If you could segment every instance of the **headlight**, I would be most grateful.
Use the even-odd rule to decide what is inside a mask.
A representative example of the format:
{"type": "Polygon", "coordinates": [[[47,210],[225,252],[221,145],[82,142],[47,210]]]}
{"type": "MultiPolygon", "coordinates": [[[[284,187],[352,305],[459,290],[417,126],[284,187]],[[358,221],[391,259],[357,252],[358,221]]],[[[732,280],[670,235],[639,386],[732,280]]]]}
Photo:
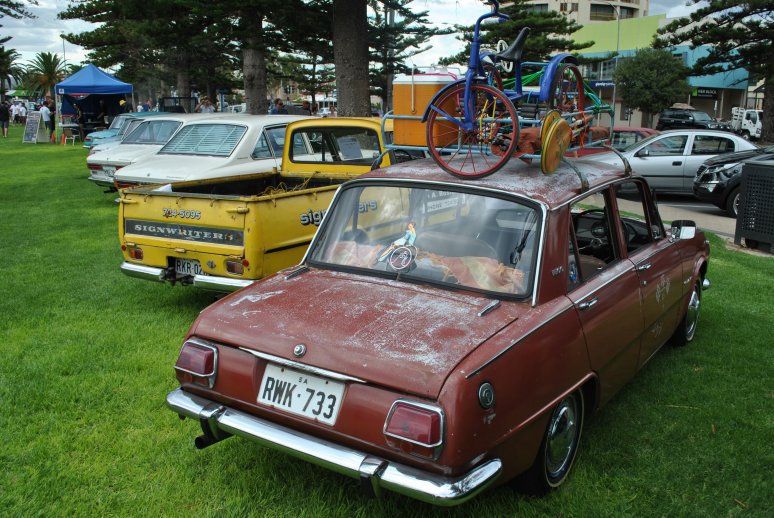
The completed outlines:
{"type": "Polygon", "coordinates": [[[740,173],[742,168],[742,164],[738,163],[734,163],[730,164],[727,164],[720,167],[715,172],[722,178],[729,179],[735,176],[740,173]]]}

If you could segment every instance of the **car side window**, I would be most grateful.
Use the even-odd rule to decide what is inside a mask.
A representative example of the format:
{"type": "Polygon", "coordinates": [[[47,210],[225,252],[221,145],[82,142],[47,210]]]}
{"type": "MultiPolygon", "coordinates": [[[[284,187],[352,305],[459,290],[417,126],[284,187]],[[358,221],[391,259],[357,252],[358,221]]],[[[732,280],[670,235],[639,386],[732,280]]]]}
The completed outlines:
{"type": "Polygon", "coordinates": [[[570,231],[570,252],[567,268],[568,274],[568,285],[570,289],[593,278],[620,257],[612,229],[611,220],[612,216],[606,192],[596,192],[580,200],[571,206],[572,225],[570,231]]]}
{"type": "Polygon", "coordinates": [[[251,155],[251,157],[255,159],[259,159],[272,158],[272,153],[269,147],[268,141],[264,132],[262,132],[251,155]]]}
{"type": "Polygon", "coordinates": [[[726,137],[711,135],[695,135],[691,153],[693,155],[713,155],[731,152],[735,150],[734,141],[726,137]]]}
{"type": "Polygon", "coordinates": [[[663,238],[665,234],[661,223],[656,212],[652,210],[644,196],[642,183],[630,181],[615,186],[616,198],[616,203],[618,210],[618,219],[626,248],[629,255],[646,246],[655,240],[663,238]]]}
{"type": "Polygon", "coordinates": [[[684,135],[672,135],[656,140],[644,148],[643,151],[647,151],[649,156],[661,156],[682,155],[687,142],[688,136],[684,135]]]}

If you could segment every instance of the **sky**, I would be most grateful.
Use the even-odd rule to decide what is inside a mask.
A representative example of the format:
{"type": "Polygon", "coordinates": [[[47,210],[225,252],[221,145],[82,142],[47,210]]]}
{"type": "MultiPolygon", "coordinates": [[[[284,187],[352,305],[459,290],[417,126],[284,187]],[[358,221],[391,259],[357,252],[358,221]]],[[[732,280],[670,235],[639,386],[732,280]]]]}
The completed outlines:
{"type": "MultiPolygon", "coordinates": [[[[71,20],[65,21],[57,19],[57,13],[67,8],[68,0],[38,0],[38,6],[31,6],[27,8],[38,17],[34,19],[17,20],[7,17],[0,19],[0,37],[12,36],[11,40],[5,44],[6,48],[15,49],[21,56],[18,62],[24,64],[33,59],[36,54],[42,52],[56,53],[64,57],[68,63],[80,63],[85,59],[87,51],[62,39],[60,35],[66,33],[78,33],[94,29],[94,25],[86,22],[71,20]]],[[[481,0],[415,0],[410,6],[416,11],[430,11],[428,18],[443,27],[449,25],[468,25],[478,16],[486,11],[486,7],[481,0]]],[[[414,57],[412,61],[415,66],[424,67],[433,64],[441,57],[451,55],[462,49],[462,44],[456,40],[454,36],[434,37],[431,49],[414,57]]],[[[692,9],[685,6],[685,0],[651,0],[649,15],[667,13],[669,17],[686,16],[692,9]]]]}

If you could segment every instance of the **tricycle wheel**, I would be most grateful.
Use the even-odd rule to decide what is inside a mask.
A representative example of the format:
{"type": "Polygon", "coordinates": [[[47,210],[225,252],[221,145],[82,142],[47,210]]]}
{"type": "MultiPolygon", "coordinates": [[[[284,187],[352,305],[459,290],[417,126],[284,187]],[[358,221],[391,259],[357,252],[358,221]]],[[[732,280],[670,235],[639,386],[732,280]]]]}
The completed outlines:
{"type": "Polygon", "coordinates": [[[541,495],[561,485],[567,478],[578,450],[583,425],[584,413],[584,400],[582,391],[577,391],[566,396],[554,407],[538,454],[531,468],[517,479],[517,484],[521,490],[530,494],[541,495]]]}
{"type": "Polygon", "coordinates": [[[466,120],[464,107],[465,85],[460,83],[441,95],[430,107],[426,130],[427,144],[431,155],[438,165],[451,174],[461,178],[484,177],[492,174],[501,168],[510,158],[518,142],[518,119],[516,111],[511,101],[502,91],[484,84],[472,84],[468,99],[468,112],[472,116],[471,120],[466,120]]]}

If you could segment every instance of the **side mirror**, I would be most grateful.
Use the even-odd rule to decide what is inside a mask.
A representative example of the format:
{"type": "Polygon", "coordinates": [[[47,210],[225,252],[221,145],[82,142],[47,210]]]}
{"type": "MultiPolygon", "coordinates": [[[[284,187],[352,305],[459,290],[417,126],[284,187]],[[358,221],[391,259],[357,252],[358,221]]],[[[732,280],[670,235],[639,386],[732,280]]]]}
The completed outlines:
{"type": "Polygon", "coordinates": [[[650,156],[650,154],[649,149],[645,148],[643,148],[637,152],[635,156],[640,157],[646,157],[650,156]]]}
{"type": "Polygon", "coordinates": [[[695,237],[697,228],[695,222],[691,220],[676,220],[672,222],[671,231],[671,241],[691,239],[695,237]]]}

